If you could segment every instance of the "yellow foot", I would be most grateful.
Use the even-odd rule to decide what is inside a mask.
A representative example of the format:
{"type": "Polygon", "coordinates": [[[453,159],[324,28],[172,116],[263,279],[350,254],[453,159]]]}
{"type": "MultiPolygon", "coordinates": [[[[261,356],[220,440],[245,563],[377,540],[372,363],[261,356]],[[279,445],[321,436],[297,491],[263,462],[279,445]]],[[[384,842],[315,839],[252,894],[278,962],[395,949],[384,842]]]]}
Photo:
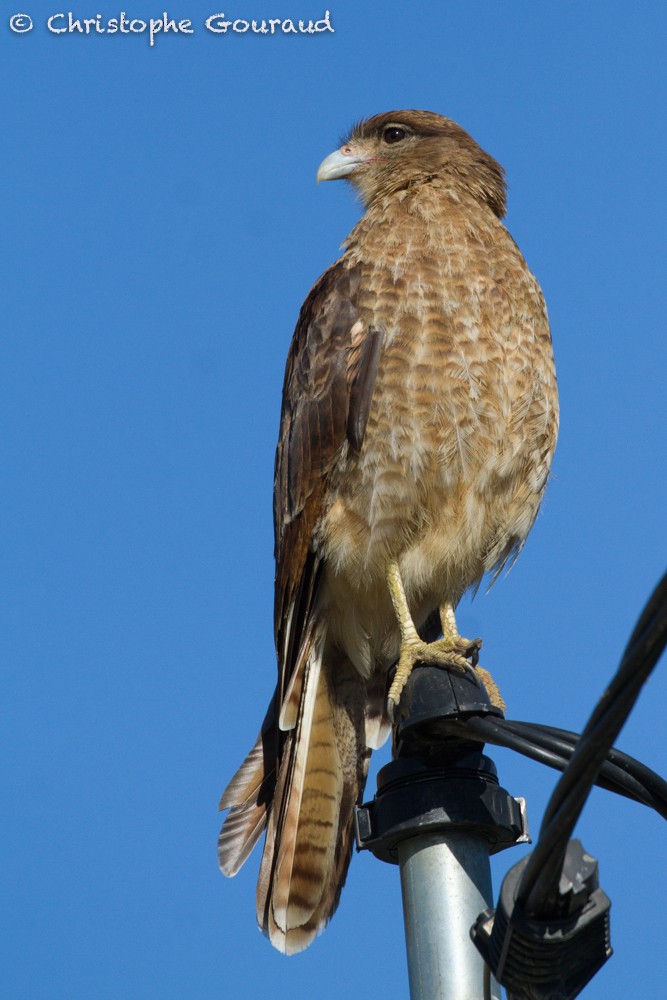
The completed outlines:
{"type": "Polygon", "coordinates": [[[388,714],[392,721],[403,690],[416,663],[420,663],[436,665],[460,674],[473,670],[481,644],[481,640],[470,641],[457,634],[448,636],[427,644],[416,635],[408,637],[402,644],[396,672],[388,694],[388,714]]]}
{"type": "Polygon", "coordinates": [[[387,711],[392,720],[403,689],[416,663],[421,662],[434,664],[463,674],[476,664],[481,640],[470,641],[460,636],[457,628],[453,604],[445,601],[439,610],[444,637],[431,643],[424,642],[419,636],[410,612],[397,559],[389,562],[387,568],[387,582],[395,612],[400,634],[400,654],[396,672],[388,696],[387,711]]]}

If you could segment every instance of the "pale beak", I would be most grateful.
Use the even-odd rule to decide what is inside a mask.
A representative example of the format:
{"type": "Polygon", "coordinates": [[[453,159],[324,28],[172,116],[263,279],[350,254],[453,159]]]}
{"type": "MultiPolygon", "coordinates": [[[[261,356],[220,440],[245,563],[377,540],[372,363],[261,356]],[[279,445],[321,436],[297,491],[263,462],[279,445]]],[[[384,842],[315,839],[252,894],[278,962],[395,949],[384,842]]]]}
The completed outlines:
{"type": "Polygon", "coordinates": [[[368,158],[359,156],[352,153],[349,147],[343,147],[328,155],[320,164],[317,173],[317,182],[324,180],[331,180],[343,178],[348,176],[355,170],[357,166],[366,162],[368,158]]]}

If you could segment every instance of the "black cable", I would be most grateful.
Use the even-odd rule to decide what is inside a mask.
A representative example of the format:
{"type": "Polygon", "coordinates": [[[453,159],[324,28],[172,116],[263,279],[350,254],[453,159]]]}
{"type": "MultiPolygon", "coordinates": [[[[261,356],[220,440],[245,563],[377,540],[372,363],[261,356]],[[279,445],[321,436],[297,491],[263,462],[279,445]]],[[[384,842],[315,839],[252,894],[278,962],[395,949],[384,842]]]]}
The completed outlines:
{"type": "Polygon", "coordinates": [[[566,762],[561,756],[537,745],[534,740],[528,739],[521,734],[510,731],[506,726],[504,720],[487,717],[472,717],[465,722],[463,731],[470,736],[475,736],[483,742],[505,747],[518,752],[548,766],[562,770],[566,762]]]}
{"type": "Polygon", "coordinates": [[[608,756],[620,769],[632,774],[636,779],[640,781],[650,795],[657,801],[667,804],[667,781],[653,771],[641,762],[627,755],[613,746],[608,756]]]}
{"type": "MultiPolygon", "coordinates": [[[[667,820],[667,782],[645,765],[612,746],[601,767],[595,784],[601,787],[651,807],[667,820]]],[[[537,746],[549,748],[553,753],[560,753],[567,765],[580,738],[578,734],[568,731],[532,723],[507,720],[501,724],[512,732],[516,732],[534,741],[537,746]]]]}
{"type": "MultiPolygon", "coordinates": [[[[489,717],[472,716],[467,719],[450,719],[444,724],[448,733],[461,739],[472,739],[513,750],[537,762],[563,772],[568,765],[580,736],[573,732],[539,724],[489,717]]],[[[595,783],[604,789],[638,802],[655,810],[658,814],[667,820],[667,782],[645,765],[619,750],[612,747],[600,769],[595,783]]]]}
{"type": "Polygon", "coordinates": [[[531,916],[549,911],[550,901],[557,889],[564,855],[568,841],[600,769],[638,696],[640,690],[656,664],[667,642],[667,574],[665,574],[653,593],[639,619],[621,661],[620,667],[592,714],[572,756],[570,763],[557,785],[546,809],[538,842],[525,868],[517,896],[517,905],[531,916]]]}
{"type": "MultiPolygon", "coordinates": [[[[488,717],[472,717],[465,721],[453,720],[446,725],[451,735],[467,739],[474,738],[483,742],[513,750],[533,760],[562,772],[568,765],[579,738],[578,734],[537,724],[488,717]]],[[[657,813],[667,820],[667,783],[647,767],[613,747],[601,767],[595,783],[606,790],[616,793],[654,809],[657,813]]]]}

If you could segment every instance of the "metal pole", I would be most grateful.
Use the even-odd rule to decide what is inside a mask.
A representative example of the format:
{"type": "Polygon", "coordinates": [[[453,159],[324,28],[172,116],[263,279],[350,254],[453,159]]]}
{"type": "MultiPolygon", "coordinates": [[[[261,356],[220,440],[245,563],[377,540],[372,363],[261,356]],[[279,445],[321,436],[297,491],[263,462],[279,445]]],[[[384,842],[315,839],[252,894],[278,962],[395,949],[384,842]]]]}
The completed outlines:
{"type": "Polygon", "coordinates": [[[469,935],[480,914],[493,905],[489,855],[529,839],[522,804],[499,785],[495,764],[481,752],[483,743],[451,735],[450,725],[472,716],[502,715],[501,710],[490,704],[486,691],[470,672],[460,676],[430,665],[415,668],[402,694],[394,727],[394,760],[379,771],[375,799],[355,808],[356,837],[359,850],[369,850],[382,861],[400,864],[411,1000],[500,1000],[500,991],[469,935]]]}
{"type": "Polygon", "coordinates": [[[494,978],[490,979],[490,993],[484,994],[485,963],[470,938],[470,929],[481,912],[493,904],[488,844],[481,838],[461,831],[413,836],[398,845],[398,858],[400,866],[411,1000],[500,1000],[500,989],[494,978]]]}

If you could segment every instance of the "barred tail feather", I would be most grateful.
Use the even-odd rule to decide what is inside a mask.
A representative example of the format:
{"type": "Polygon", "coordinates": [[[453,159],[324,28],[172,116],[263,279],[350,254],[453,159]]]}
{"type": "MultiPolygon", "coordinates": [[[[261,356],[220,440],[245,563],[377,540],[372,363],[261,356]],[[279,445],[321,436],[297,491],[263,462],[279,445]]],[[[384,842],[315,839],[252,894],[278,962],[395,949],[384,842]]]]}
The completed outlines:
{"type": "Polygon", "coordinates": [[[220,800],[219,808],[230,810],[223,824],[218,841],[218,856],[220,870],[228,877],[234,876],[243,865],[266,826],[268,812],[273,796],[276,778],[276,748],[274,714],[274,701],[272,700],[256,743],[230,782],[220,800]]]}
{"type": "Polygon", "coordinates": [[[352,851],[353,810],[365,780],[369,753],[363,745],[363,681],[346,660],[323,661],[324,634],[315,637],[306,666],[297,726],[286,739],[258,882],[257,903],[258,922],[276,948],[290,955],[302,950],[321,932],[336,908],[352,851]]]}
{"type": "MultiPolygon", "coordinates": [[[[229,810],[219,837],[219,860],[222,873],[231,876],[239,870],[266,827],[266,838],[257,887],[257,920],[275,948],[290,955],[304,949],[324,927],[336,908],[352,852],[354,807],[363,792],[370,754],[366,744],[366,683],[340,652],[326,648],[326,622],[319,622],[309,631],[306,648],[300,651],[302,677],[294,727],[279,733],[275,720],[281,708],[273,699],[257,742],[223,793],[220,806],[229,810]]],[[[295,687],[286,696],[294,701],[295,687]]]]}

